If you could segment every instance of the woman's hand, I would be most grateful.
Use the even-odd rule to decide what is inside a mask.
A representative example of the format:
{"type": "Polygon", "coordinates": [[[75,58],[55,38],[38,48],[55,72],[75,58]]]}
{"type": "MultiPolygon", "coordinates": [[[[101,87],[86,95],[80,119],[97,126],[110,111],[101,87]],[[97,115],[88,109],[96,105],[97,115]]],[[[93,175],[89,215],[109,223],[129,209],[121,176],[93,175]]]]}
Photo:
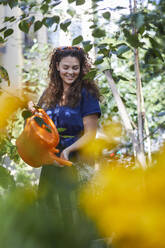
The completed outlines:
{"type": "Polygon", "coordinates": [[[84,117],[83,120],[84,128],[84,132],[83,136],[81,136],[78,140],[68,147],[62,151],[60,157],[63,159],[69,160],[69,154],[72,152],[82,149],[87,145],[88,145],[89,141],[90,141],[95,138],[96,134],[98,118],[98,115],[96,114],[92,114],[94,115],[89,115],[84,117]]]}
{"type": "Polygon", "coordinates": [[[64,167],[64,165],[62,165],[56,161],[55,161],[53,165],[56,167],[64,167]]]}
{"type": "Polygon", "coordinates": [[[68,148],[64,149],[61,153],[60,156],[62,159],[69,160],[69,156],[70,152],[68,148]]]}
{"type": "Polygon", "coordinates": [[[28,104],[28,110],[32,112],[34,114],[36,110],[35,105],[32,101],[29,101],[28,104]]]}

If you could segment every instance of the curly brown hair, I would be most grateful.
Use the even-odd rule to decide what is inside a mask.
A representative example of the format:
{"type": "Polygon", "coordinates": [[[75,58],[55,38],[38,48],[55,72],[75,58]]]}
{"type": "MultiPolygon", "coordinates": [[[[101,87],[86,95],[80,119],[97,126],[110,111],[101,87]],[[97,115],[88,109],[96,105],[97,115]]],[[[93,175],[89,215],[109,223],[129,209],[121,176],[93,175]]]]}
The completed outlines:
{"type": "Polygon", "coordinates": [[[100,96],[99,90],[95,81],[94,80],[84,79],[84,76],[90,71],[91,67],[90,59],[88,55],[82,48],[76,46],[72,46],[70,47],[63,47],[55,48],[52,53],[51,56],[49,68],[48,75],[50,79],[49,84],[47,88],[44,92],[39,101],[38,105],[44,108],[45,109],[50,108],[56,106],[56,104],[59,104],[63,94],[63,85],[62,80],[56,66],[63,58],[69,56],[78,58],[78,59],[80,63],[80,72],[78,78],[74,81],[70,87],[67,95],[66,104],[67,106],[74,107],[79,103],[81,96],[81,91],[84,86],[87,90],[89,92],[99,100],[100,96]]]}

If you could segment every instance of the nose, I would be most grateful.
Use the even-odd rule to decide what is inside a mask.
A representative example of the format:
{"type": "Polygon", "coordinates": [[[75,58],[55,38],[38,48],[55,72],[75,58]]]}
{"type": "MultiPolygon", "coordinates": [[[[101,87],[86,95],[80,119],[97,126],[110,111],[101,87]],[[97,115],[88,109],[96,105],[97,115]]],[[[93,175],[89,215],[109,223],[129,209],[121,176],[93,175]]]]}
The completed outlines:
{"type": "Polygon", "coordinates": [[[73,69],[71,68],[69,68],[68,71],[69,74],[73,74],[73,69]]]}

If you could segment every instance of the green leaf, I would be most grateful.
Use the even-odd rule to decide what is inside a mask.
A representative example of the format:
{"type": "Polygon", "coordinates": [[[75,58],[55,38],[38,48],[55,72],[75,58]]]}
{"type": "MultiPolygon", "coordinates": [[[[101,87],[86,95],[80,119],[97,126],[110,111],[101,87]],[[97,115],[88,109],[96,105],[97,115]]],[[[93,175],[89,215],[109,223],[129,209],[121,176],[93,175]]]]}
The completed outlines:
{"type": "Polygon", "coordinates": [[[91,50],[93,46],[91,43],[91,41],[84,41],[82,42],[85,53],[86,52],[87,52],[91,50]]]}
{"type": "Polygon", "coordinates": [[[130,67],[130,71],[134,71],[134,64],[133,64],[131,65],[130,65],[129,69],[130,67]]]}
{"type": "Polygon", "coordinates": [[[31,111],[27,110],[25,110],[22,112],[22,116],[24,119],[25,120],[33,115],[31,111]]]}
{"type": "Polygon", "coordinates": [[[2,32],[6,30],[7,28],[8,27],[3,27],[5,28],[0,29],[0,32],[2,32]]]}
{"type": "Polygon", "coordinates": [[[9,5],[11,9],[16,6],[18,5],[18,0],[10,0],[12,1],[8,1],[8,5],[9,5]]]}
{"type": "Polygon", "coordinates": [[[126,9],[126,7],[118,6],[115,8],[113,9],[116,10],[122,10],[126,9]]]}
{"type": "Polygon", "coordinates": [[[98,45],[98,48],[102,49],[103,48],[108,48],[106,47],[110,44],[106,43],[102,43],[98,45]]]}
{"type": "Polygon", "coordinates": [[[117,51],[117,56],[120,56],[126,52],[130,50],[130,49],[131,48],[126,45],[123,45],[119,46],[119,47],[117,51]]]}
{"type": "Polygon", "coordinates": [[[38,31],[42,26],[44,24],[40,21],[36,21],[34,24],[34,32],[38,31]]]}
{"type": "Polygon", "coordinates": [[[106,31],[99,28],[97,28],[93,30],[92,35],[97,38],[105,37],[106,33],[104,32],[106,31]]]}
{"type": "Polygon", "coordinates": [[[65,138],[74,138],[75,136],[64,135],[60,135],[60,137],[65,138]]]}
{"type": "Polygon", "coordinates": [[[152,64],[152,60],[158,58],[162,60],[164,63],[164,60],[160,52],[157,48],[149,48],[146,53],[144,58],[145,60],[145,62],[146,64],[151,62],[152,64]]]}
{"type": "Polygon", "coordinates": [[[152,50],[155,57],[157,57],[161,59],[163,63],[164,61],[164,60],[161,53],[158,48],[156,48],[152,50]]]}
{"type": "Polygon", "coordinates": [[[76,5],[78,6],[79,5],[83,5],[85,2],[85,0],[76,0],[76,5]]]}
{"type": "Polygon", "coordinates": [[[128,94],[136,96],[136,93],[131,92],[127,92],[128,94]]]}
{"type": "Polygon", "coordinates": [[[83,79],[87,79],[92,80],[94,79],[97,73],[97,70],[95,69],[93,69],[85,75],[83,79]]]}
{"type": "Polygon", "coordinates": [[[5,41],[0,35],[0,43],[4,43],[5,41]]]}
{"type": "Polygon", "coordinates": [[[65,32],[66,32],[68,27],[71,23],[71,20],[70,19],[66,19],[65,21],[60,24],[60,28],[65,32]]]}
{"type": "Polygon", "coordinates": [[[14,31],[13,29],[7,29],[4,33],[4,38],[5,38],[11,35],[14,31]]]}
{"type": "Polygon", "coordinates": [[[30,23],[28,23],[24,20],[20,22],[19,25],[19,29],[24,32],[27,33],[29,32],[30,25],[28,24],[30,23]]]}
{"type": "Polygon", "coordinates": [[[65,128],[57,128],[58,132],[61,133],[59,132],[63,132],[67,129],[65,128]]]}
{"type": "Polygon", "coordinates": [[[131,32],[126,29],[123,30],[123,31],[127,41],[132,47],[137,48],[141,46],[141,43],[139,42],[138,35],[136,34],[129,33],[131,32]]]}
{"type": "MultiPolygon", "coordinates": [[[[52,1],[50,0],[42,0],[42,3],[44,3],[48,4],[52,1]]],[[[54,0],[56,1],[58,0],[54,0]]]]}
{"type": "Polygon", "coordinates": [[[103,46],[101,47],[100,45],[99,49],[98,54],[102,54],[106,57],[109,57],[110,53],[110,49],[107,48],[103,46]]]}
{"type": "Polygon", "coordinates": [[[20,17],[20,20],[22,20],[28,17],[28,14],[23,13],[20,17]]]}
{"type": "Polygon", "coordinates": [[[43,14],[47,13],[49,8],[48,4],[43,4],[40,9],[41,9],[41,10],[43,14]]]}
{"type": "Polygon", "coordinates": [[[49,28],[50,27],[55,23],[59,23],[60,19],[60,17],[58,16],[55,16],[51,17],[45,17],[42,22],[43,22],[44,25],[49,28]]]}
{"type": "Polygon", "coordinates": [[[145,30],[145,26],[144,25],[140,27],[138,31],[139,34],[143,35],[143,34],[145,30]]]}
{"type": "Polygon", "coordinates": [[[94,64],[97,65],[103,63],[104,59],[103,61],[104,57],[102,54],[102,56],[98,56],[95,61],[94,64]]]}
{"type": "Polygon", "coordinates": [[[92,25],[88,28],[93,29],[97,27],[97,25],[95,24],[93,25],[92,25]]]}
{"type": "Polygon", "coordinates": [[[72,3],[76,1],[77,0],[68,0],[68,3],[72,3]]]}
{"type": "Polygon", "coordinates": [[[56,15],[52,17],[54,18],[53,19],[54,23],[55,23],[59,24],[60,20],[60,17],[56,15]]]}
{"type": "Polygon", "coordinates": [[[0,167],[0,186],[6,189],[7,189],[12,186],[16,186],[15,185],[14,177],[10,174],[9,170],[8,170],[5,168],[1,166],[0,167]]]}
{"type": "Polygon", "coordinates": [[[47,17],[42,20],[44,21],[42,21],[45,26],[49,28],[50,27],[54,24],[53,19],[51,17],[47,17]]]}
{"type": "Polygon", "coordinates": [[[8,82],[8,86],[10,86],[10,82],[8,73],[6,69],[2,66],[0,66],[0,77],[6,81],[8,82]]]}
{"type": "Polygon", "coordinates": [[[79,36],[74,39],[73,38],[72,44],[73,46],[78,44],[82,42],[83,40],[83,38],[80,34],[79,36]]]}
{"type": "Polygon", "coordinates": [[[135,22],[135,24],[138,31],[145,23],[144,19],[144,15],[140,14],[139,13],[136,17],[135,22]]]}
{"type": "Polygon", "coordinates": [[[105,19],[110,20],[111,15],[109,11],[107,11],[102,14],[105,19]]]}
{"type": "Polygon", "coordinates": [[[127,38],[128,43],[132,46],[136,48],[140,47],[139,46],[139,42],[138,37],[136,34],[132,34],[131,36],[127,38]]]}
{"type": "Polygon", "coordinates": [[[128,79],[120,75],[119,74],[118,78],[124,81],[130,81],[128,79]]]}
{"type": "Polygon", "coordinates": [[[151,37],[149,37],[150,42],[153,48],[155,48],[160,47],[160,45],[156,40],[151,37]]]}
{"type": "Polygon", "coordinates": [[[4,19],[4,22],[9,22],[7,21],[12,22],[16,20],[17,19],[13,16],[9,17],[5,17],[4,19]]]}
{"type": "Polygon", "coordinates": [[[75,17],[73,16],[77,13],[76,12],[73,8],[69,8],[67,11],[67,12],[71,17],[75,17]]]}

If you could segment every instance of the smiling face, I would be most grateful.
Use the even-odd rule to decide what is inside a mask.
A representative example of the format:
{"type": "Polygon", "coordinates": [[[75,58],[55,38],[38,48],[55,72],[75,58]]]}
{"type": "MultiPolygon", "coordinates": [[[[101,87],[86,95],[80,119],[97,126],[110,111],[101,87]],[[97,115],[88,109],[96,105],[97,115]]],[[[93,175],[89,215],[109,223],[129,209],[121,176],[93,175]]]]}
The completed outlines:
{"type": "Polygon", "coordinates": [[[61,78],[63,82],[63,85],[64,89],[70,87],[73,82],[78,78],[80,71],[80,63],[77,57],[67,56],[68,57],[63,57],[60,62],[56,65],[59,72],[61,78]]]}

